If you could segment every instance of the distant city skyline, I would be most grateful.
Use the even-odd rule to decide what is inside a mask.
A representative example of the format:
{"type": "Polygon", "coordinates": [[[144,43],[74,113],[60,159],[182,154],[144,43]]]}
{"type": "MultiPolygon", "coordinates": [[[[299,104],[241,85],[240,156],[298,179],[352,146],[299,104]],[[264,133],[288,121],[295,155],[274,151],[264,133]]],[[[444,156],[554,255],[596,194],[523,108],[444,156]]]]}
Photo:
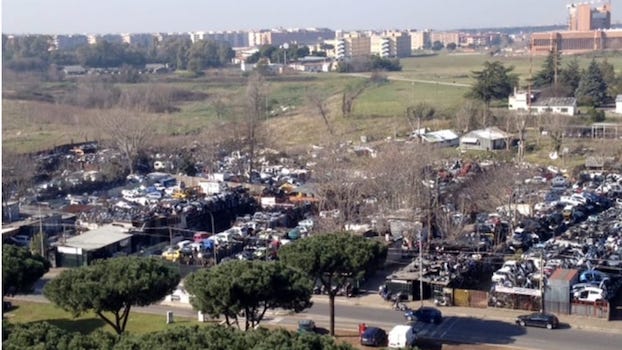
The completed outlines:
{"type": "MultiPolygon", "coordinates": [[[[421,29],[448,30],[472,28],[512,27],[566,24],[568,19],[566,5],[574,2],[566,0],[450,0],[425,1],[415,0],[395,0],[384,2],[364,0],[317,0],[309,2],[296,2],[280,0],[259,1],[255,0],[220,1],[206,0],[178,0],[173,2],[157,0],[2,0],[2,33],[7,34],[150,33],[155,32],[179,32],[323,27],[337,30],[394,29],[421,29]]],[[[620,22],[622,15],[622,0],[612,0],[612,23],[620,22]]]]}

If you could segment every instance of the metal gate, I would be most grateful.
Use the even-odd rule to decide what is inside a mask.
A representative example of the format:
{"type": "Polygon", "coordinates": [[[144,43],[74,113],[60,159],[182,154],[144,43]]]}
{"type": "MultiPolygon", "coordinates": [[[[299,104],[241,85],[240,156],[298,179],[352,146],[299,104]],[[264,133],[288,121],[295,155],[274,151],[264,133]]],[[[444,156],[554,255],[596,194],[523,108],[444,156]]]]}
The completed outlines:
{"type": "Polygon", "coordinates": [[[454,289],[453,294],[454,305],[457,306],[467,307],[482,308],[486,308],[488,301],[488,293],[484,291],[474,290],[454,289]]]}

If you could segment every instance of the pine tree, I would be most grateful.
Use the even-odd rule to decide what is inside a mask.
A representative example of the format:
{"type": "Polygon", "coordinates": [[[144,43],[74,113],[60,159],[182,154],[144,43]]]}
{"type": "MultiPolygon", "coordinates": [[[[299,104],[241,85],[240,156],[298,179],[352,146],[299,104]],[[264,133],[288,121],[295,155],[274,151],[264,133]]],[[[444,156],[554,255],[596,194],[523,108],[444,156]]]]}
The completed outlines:
{"type": "Polygon", "coordinates": [[[560,67],[561,57],[558,50],[557,52],[551,50],[548,55],[542,66],[542,69],[533,77],[532,82],[534,88],[539,88],[546,87],[552,85],[556,82],[556,70],[560,67]]]}
{"type": "Polygon", "coordinates": [[[577,89],[581,78],[581,74],[580,67],[578,61],[576,57],[568,63],[565,68],[561,70],[559,79],[559,83],[564,86],[574,95],[575,95],[577,89]]]}
{"type": "Polygon", "coordinates": [[[607,101],[607,84],[604,79],[598,65],[593,59],[587,69],[583,71],[575,96],[580,104],[596,107],[602,106],[607,101]]]}

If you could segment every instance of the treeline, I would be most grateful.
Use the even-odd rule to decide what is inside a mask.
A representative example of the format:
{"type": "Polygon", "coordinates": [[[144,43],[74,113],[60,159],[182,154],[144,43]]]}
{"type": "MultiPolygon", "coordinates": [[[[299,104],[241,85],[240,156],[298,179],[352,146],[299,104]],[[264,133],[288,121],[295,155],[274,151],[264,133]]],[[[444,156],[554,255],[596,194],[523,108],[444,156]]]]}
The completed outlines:
{"type": "Polygon", "coordinates": [[[262,59],[266,59],[273,63],[281,63],[297,61],[299,59],[310,55],[322,57],[326,56],[326,51],[315,51],[311,52],[307,46],[299,46],[296,44],[292,44],[285,47],[278,47],[270,45],[264,45],[259,48],[258,51],[253,54],[246,59],[246,63],[252,64],[257,63],[262,59]]]}
{"type": "Polygon", "coordinates": [[[126,334],[119,336],[103,331],[97,331],[87,335],[76,332],[70,332],[45,322],[39,322],[24,324],[9,324],[3,321],[3,349],[53,349],[57,350],[84,349],[96,350],[131,349],[137,350],[166,349],[174,350],[179,349],[229,349],[233,350],[262,349],[306,349],[329,350],[347,350],[354,349],[347,343],[337,344],[332,337],[311,334],[299,334],[280,329],[272,331],[262,328],[245,332],[222,326],[209,326],[175,327],[166,329],[162,331],[140,335],[130,335],[126,334]]]}
{"type": "Polygon", "coordinates": [[[198,40],[193,43],[189,38],[181,36],[173,36],[167,37],[160,41],[155,40],[149,47],[135,47],[125,43],[113,43],[103,40],[95,44],[80,47],[74,50],[49,50],[53,37],[45,35],[18,36],[10,38],[3,34],[2,39],[2,56],[5,67],[17,71],[47,71],[50,65],[64,66],[71,65],[80,65],[91,68],[104,68],[128,66],[141,67],[148,63],[158,63],[165,64],[174,69],[188,70],[196,72],[208,68],[218,68],[230,63],[235,54],[229,43],[202,40],[198,40]]]}
{"type": "Polygon", "coordinates": [[[399,59],[395,58],[384,58],[374,55],[367,57],[361,57],[354,59],[339,62],[337,66],[336,71],[341,73],[356,72],[383,71],[401,71],[402,69],[399,59]]]}
{"type": "Polygon", "coordinates": [[[544,62],[540,70],[529,81],[533,88],[541,91],[541,96],[552,97],[576,97],[578,105],[598,107],[613,103],[616,96],[622,93],[622,74],[616,75],[614,66],[605,58],[599,61],[593,58],[587,68],[581,69],[576,57],[572,58],[566,63],[562,62],[561,53],[551,51],[544,62]]]}

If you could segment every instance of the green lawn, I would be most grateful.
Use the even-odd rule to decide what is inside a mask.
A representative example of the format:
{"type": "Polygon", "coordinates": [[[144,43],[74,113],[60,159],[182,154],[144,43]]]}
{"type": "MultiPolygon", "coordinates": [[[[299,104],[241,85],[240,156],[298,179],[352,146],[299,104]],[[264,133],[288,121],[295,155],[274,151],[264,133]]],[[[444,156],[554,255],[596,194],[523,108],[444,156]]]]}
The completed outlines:
{"type": "MultiPolygon", "coordinates": [[[[12,323],[23,323],[39,321],[45,321],[58,327],[70,331],[75,331],[87,334],[99,329],[114,333],[114,330],[106,323],[93,313],[84,314],[76,318],[69,313],[51,304],[45,303],[36,303],[17,301],[12,303],[15,308],[11,311],[3,315],[5,319],[12,323]]],[[[143,334],[162,330],[168,327],[179,326],[185,326],[199,324],[197,320],[175,316],[173,325],[166,325],[166,315],[160,315],[143,314],[132,311],[128,320],[126,331],[133,334],[143,334]]]]}

